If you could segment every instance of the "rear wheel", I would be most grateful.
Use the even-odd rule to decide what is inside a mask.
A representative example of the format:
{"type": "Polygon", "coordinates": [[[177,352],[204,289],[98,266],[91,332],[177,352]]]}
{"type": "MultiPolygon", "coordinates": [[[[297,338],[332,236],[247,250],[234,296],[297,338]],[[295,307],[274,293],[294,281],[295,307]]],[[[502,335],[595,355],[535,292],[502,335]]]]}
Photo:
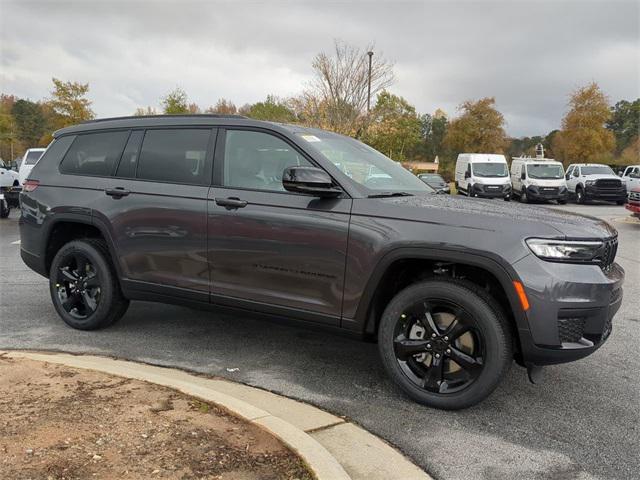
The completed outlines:
{"type": "Polygon", "coordinates": [[[128,308],[129,301],[123,297],[106,245],[103,241],[94,239],[84,239],[67,243],[58,251],[52,263],[49,277],[51,297],[55,308],[62,319],[71,327],[83,330],[92,330],[106,327],[114,323],[122,317],[128,308]]]}
{"type": "Polygon", "coordinates": [[[498,305],[486,292],[469,282],[448,279],[444,280],[429,280],[412,285],[396,295],[384,311],[378,333],[379,349],[385,368],[397,385],[415,401],[433,407],[445,409],[459,409],[471,406],[483,400],[494,390],[509,368],[512,362],[512,340],[506,320],[498,305]]]}

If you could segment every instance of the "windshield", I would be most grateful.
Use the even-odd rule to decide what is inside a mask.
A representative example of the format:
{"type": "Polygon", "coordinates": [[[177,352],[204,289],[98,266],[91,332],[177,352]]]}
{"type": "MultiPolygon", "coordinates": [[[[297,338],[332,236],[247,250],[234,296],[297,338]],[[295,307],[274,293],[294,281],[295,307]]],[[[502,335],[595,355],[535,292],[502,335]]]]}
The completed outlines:
{"type": "Polygon", "coordinates": [[[581,171],[582,175],[605,175],[609,174],[611,175],[615,175],[613,171],[610,167],[603,165],[599,166],[587,166],[581,167],[581,171]]]}
{"type": "Polygon", "coordinates": [[[354,181],[370,190],[377,192],[395,192],[434,193],[434,190],[398,163],[390,159],[376,150],[354,139],[332,134],[310,134],[303,132],[298,134],[304,141],[308,142],[325,156],[335,166],[354,181]]]}
{"type": "Polygon", "coordinates": [[[27,155],[26,159],[24,160],[24,164],[27,165],[35,165],[44,152],[42,151],[30,151],[27,155]]]}
{"type": "Polygon", "coordinates": [[[472,171],[474,176],[481,177],[506,177],[508,173],[506,163],[472,163],[472,171]]]}
{"type": "Polygon", "coordinates": [[[563,178],[563,169],[561,165],[557,165],[553,164],[552,165],[542,164],[533,164],[527,166],[527,171],[529,178],[536,179],[559,179],[563,178]]]}

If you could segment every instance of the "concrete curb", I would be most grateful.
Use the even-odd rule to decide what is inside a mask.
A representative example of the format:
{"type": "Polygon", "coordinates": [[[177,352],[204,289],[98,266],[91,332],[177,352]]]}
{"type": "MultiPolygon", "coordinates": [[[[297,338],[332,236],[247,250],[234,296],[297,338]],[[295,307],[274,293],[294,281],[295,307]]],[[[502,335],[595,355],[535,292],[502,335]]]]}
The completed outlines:
{"type": "Polygon", "coordinates": [[[427,480],[431,477],[396,450],[379,438],[354,424],[317,408],[270,392],[220,379],[212,379],[191,374],[180,370],[97,356],[60,353],[4,350],[0,354],[12,358],[21,358],[98,371],[122,377],[135,379],[165,386],[195,397],[218,404],[238,416],[267,430],[286,444],[304,460],[319,480],[427,480]]]}

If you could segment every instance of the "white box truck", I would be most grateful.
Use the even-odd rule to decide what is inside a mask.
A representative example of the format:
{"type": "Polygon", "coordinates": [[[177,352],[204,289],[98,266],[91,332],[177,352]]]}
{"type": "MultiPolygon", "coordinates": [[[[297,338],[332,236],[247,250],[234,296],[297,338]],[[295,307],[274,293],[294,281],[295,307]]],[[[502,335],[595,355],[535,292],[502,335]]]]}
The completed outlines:
{"type": "Polygon", "coordinates": [[[561,204],[566,204],[569,196],[562,163],[552,159],[525,157],[513,157],[511,167],[512,195],[524,203],[532,201],[549,201],[554,200],[561,204]]]}
{"type": "Polygon", "coordinates": [[[462,153],[457,156],[455,175],[455,184],[458,194],[464,194],[471,197],[496,198],[502,198],[507,201],[511,199],[511,192],[512,188],[507,163],[504,155],[496,154],[472,153],[462,153]]]}

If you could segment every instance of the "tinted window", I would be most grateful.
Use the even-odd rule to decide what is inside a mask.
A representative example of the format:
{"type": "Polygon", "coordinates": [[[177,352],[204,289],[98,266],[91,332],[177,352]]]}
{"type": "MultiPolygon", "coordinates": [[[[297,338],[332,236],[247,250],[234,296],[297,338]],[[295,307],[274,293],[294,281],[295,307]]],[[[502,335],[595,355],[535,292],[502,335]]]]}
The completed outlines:
{"type": "Polygon", "coordinates": [[[207,149],[211,133],[210,129],[164,129],[162,130],[148,130],[145,134],[137,169],[137,178],[164,182],[209,185],[211,177],[211,166],[206,157],[207,149]]]}
{"type": "Polygon", "coordinates": [[[63,173],[85,175],[108,176],[112,174],[116,163],[122,152],[129,133],[128,131],[97,133],[78,135],[62,161],[60,169],[63,173]]]}
{"type": "Polygon", "coordinates": [[[130,136],[119,164],[116,175],[117,177],[133,178],[135,177],[136,167],[138,158],[139,150],[143,135],[143,131],[133,131],[130,136]]]}
{"type": "Polygon", "coordinates": [[[26,165],[35,165],[44,152],[42,151],[32,151],[27,154],[26,160],[25,158],[24,163],[26,165]]]}
{"type": "Polygon", "coordinates": [[[282,176],[284,169],[290,166],[312,166],[308,161],[286,142],[272,135],[260,132],[235,130],[228,130],[226,134],[224,164],[224,185],[234,187],[273,191],[285,191],[282,182],[282,176]]]}

